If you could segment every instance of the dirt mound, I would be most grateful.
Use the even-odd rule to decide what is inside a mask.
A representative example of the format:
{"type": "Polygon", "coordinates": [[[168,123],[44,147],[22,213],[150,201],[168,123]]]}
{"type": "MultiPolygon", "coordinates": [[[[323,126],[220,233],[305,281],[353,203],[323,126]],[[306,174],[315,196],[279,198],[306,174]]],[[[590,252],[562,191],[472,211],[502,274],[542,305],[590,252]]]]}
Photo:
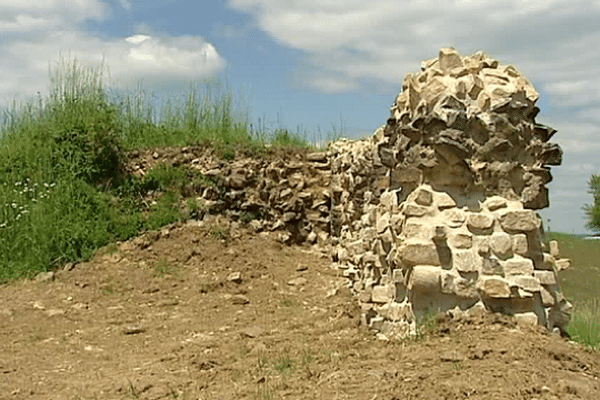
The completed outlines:
{"type": "Polygon", "coordinates": [[[316,399],[597,399],[600,392],[600,355],[537,329],[518,326],[513,318],[490,315],[441,316],[420,326],[420,336],[402,341],[383,341],[357,324],[360,313],[338,270],[332,269],[330,260],[309,247],[288,247],[274,240],[274,233],[256,234],[220,216],[208,221],[176,225],[107,248],[90,262],[78,264],[39,281],[20,281],[0,288],[0,399],[316,399]]]}

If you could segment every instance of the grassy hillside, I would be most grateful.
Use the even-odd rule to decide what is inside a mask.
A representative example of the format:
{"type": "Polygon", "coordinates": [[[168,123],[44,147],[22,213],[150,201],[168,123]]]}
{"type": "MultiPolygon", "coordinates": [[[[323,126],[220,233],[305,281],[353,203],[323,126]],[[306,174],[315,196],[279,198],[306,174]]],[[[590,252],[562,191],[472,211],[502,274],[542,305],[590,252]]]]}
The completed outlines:
{"type": "Polygon", "coordinates": [[[93,69],[80,66],[75,60],[62,60],[52,74],[49,97],[23,104],[18,102],[3,111],[0,120],[0,282],[51,269],[64,263],[88,259],[96,249],[116,240],[121,240],[187,217],[179,210],[182,199],[176,181],[191,172],[173,168],[156,169],[141,180],[124,172],[125,153],[132,148],[195,145],[211,146],[221,157],[231,159],[239,148],[254,153],[264,151],[266,144],[281,146],[308,146],[305,133],[282,128],[270,129],[259,122],[257,130],[250,124],[248,112],[235,103],[230,90],[214,83],[193,86],[182,100],[168,100],[159,106],[153,98],[142,90],[132,94],[110,94],[103,84],[101,68],[93,69]],[[158,202],[150,206],[139,200],[150,190],[161,193],[158,202]]]}

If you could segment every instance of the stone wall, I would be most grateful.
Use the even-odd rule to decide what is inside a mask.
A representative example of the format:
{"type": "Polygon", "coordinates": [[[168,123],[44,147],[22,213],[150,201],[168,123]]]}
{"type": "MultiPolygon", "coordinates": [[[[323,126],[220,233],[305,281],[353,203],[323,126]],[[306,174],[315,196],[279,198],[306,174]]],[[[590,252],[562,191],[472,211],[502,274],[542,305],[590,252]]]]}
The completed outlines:
{"type": "Polygon", "coordinates": [[[391,109],[391,118],[370,139],[356,142],[342,142],[332,145],[332,223],[341,241],[334,252],[334,259],[356,294],[363,310],[363,323],[387,335],[403,335],[415,329],[416,323],[429,313],[452,310],[456,312],[481,309],[512,314],[522,321],[564,331],[572,307],[563,297],[557,284],[557,272],[569,265],[569,260],[557,259],[558,251],[547,252],[540,218],[533,210],[548,206],[548,192],[545,186],[551,179],[549,166],[561,164],[562,152],[559,146],[548,141],[556,131],[535,122],[538,94],[528,81],[511,66],[504,66],[480,52],[465,58],[452,49],[442,49],[437,59],[424,62],[420,73],[406,75],[402,89],[391,109]]]}
{"type": "Polygon", "coordinates": [[[362,322],[385,336],[410,334],[426,315],[440,311],[465,312],[482,309],[515,315],[519,320],[564,332],[571,314],[571,305],[561,296],[556,273],[570,265],[569,260],[560,259],[556,242],[546,249],[541,220],[534,210],[548,206],[547,184],[551,179],[550,166],[561,164],[562,150],[548,140],[556,133],[553,129],[536,123],[538,93],[512,66],[505,66],[479,52],[465,58],[452,49],[442,49],[436,59],[423,62],[421,72],[407,75],[386,124],[367,139],[352,141],[343,139],[331,144],[327,152],[277,151],[263,157],[245,157],[238,154],[232,162],[225,161],[197,146],[159,152],[131,153],[130,170],[141,175],[155,163],[187,164],[213,183],[196,189],[206,213],[222,213],[247,224],[257,232],[272,232],[283,243],[307,243],[324,249],[330,245],[334,266],[342,271],[362,308],[362,322]]]}

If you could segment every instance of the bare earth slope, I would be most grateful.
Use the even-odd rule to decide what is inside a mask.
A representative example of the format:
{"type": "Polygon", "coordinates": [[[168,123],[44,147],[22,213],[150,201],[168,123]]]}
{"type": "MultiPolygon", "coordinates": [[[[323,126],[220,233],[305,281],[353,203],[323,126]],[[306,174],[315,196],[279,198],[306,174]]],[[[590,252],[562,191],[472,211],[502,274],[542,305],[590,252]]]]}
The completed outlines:
{"type": "Polygon", "coordinates": [[[348,291],[341,288],[344,281],[326,258],[309,248],[282,246],[267,235],[252,234],[242,228],[229,227],[226,220],[203,223],[191,222],[112,247],[89,263],[77,264],[72,270],[59,272],[53,281],[22,281],[0,287],[0,399],[373,399],[600,399],[600,355],[538,330],[518,327],[508,316],[473,316],[466,319],[439,318],[432,333],[423,338],[396,342],[378,341],[373,334],[358,327],[358,311],[348,291]]]}

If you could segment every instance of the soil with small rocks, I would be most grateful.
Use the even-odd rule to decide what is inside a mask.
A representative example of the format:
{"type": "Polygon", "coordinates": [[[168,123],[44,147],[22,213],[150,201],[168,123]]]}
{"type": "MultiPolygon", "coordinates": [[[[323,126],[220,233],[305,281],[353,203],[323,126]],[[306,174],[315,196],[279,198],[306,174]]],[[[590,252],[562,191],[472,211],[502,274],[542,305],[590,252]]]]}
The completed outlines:
{"type": "Polygon", "coordinates": [[[600,394],[600,354],[541,330],[518,326],[508,317],[489,315],[449,318],[440,315],[429,331],[416,338],[394,341],[381,340],[358,324],[360,312],[339,271],[333,269],[328,258],[315,247],[288,247],[274,240],[271,233],[258,234],[232,224],[225,238],[221,227],[228,224],[218,218],[209,221],[181,223],[102,250],[94,259],[33,280],[22,280],[0,287],[0,399],[426,399],[598,399],[600,394]]]}

